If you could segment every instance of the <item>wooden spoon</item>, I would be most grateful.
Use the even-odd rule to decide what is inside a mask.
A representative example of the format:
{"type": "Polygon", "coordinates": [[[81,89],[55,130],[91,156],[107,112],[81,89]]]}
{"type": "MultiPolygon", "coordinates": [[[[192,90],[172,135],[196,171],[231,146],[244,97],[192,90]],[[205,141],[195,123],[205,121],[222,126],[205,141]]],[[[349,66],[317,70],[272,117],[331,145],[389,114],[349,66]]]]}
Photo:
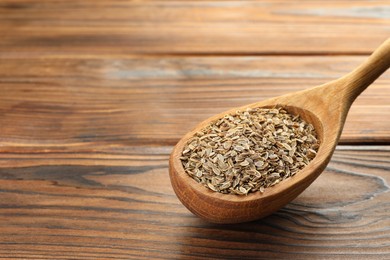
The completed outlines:
{"type": "Polygon", "coordinates": [[[255,220],[271,214],[295,198],[311,184],[320,174],[329,162],[340,137],[349,108],[358,95],[385,71],[390,67],[390,37],[362,64],[352,72],[339,79],[330,82],[323,85],[302,91],[285,95],[256,103],[233,109],[212,117],[199,124],[195,129],[184,136],[175,147],[170,158],[170,177],[173,188],[181,202],[193,213],[206,220],[216,223],[237,223],[255,220]],[[291,114],[299,115],[307,122],[311,123],[316,129],[320,142],[320,146],[316,156],[308,165],[292,177],[284,180],[272,187],[266,188],[264,193],[256,192],[244,196],[215,192],[205,187],[187,175],[179,158],[188,139],[192,137],[196,132],[205,127],[211,122],[220,118],[227,114],[231,114],[238,110],[243,110],[247,108],[264,107],[273,107],[282,106],[291,114]]]}

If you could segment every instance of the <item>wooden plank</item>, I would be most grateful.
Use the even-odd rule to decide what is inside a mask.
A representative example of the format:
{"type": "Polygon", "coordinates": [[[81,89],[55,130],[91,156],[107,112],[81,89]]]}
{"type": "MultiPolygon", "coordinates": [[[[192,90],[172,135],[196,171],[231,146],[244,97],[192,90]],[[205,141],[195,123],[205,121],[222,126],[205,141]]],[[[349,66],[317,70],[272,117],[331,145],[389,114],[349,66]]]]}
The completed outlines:
{"type": "Polygon", "coordinates": [[[209,258],[260,258],[277,259],[289,257],[296,259],[349,259],[353,258],[372,259],[386,259],[390,257],[389,209],[390,146],[338,147],[326,171],[298,198],[273,215],[256,222],[232,225],[216,225],[207,223],[194,216],[178,201],[171,188],[168,176],[168,157],[172,147],[128,147],[122,147],[122,159],[115,150],[102,156],[93,151],[86,154],[63,151],[48,153],[0,153],[0,255],[5,258],[92,259],[209,258]]]}
{"type": "Polygon", "coordinates": [[[388,0],[372,1],[307,1],[293,2],[285,0],[281,1],[144,1],[101,0],[97,1],[47,1],[6,0],[0,2],[0,53],[22,53],[26,54],[61,53],[140,53],[245,54],[368,54],[390,35],[390,12],[388,0]]]}
{"type": "MultiPolygon", "coordinates": [[[[196,124],[210,116],[228,109],[321,84],[336,78],[350,71],[366,58],[358,56],[324,56],[302,57],[285,56],[271,57],[158,57],[114,56],[98,57],[59,56],[36,58],[4,58],[0,66],[0,128],[2,147],[19,147],[23,150],[30,146],[39,149],[54,149],[76,145],[82,148],[110,144],[147,145],[157,144],[174,145],[181,136],[193,128],[196,124]]],[[[389,86],[390,74],[386,72],[380,79],[366,90],[356,101],[352,107],[341,138],[341,143],[381,143],[390,142],[390,91],[389,86]]]]}

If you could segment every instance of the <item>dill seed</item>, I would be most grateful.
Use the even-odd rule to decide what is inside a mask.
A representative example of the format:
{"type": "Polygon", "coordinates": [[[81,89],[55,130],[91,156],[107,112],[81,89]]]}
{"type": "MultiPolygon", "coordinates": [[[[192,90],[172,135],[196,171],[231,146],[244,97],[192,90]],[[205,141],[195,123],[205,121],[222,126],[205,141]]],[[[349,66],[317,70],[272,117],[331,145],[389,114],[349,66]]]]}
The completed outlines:
{"type": "Polygon", "coordinates": [[[182,152],[180,159],[185,170],[188,175],[208,188],[216,192],[243,195],[258,191],[263,193],[266,188],[275,185],[281,181],[294,175],[306,166],[316,155],[319,148],[319,143],[314,127],[297,116],[292,115],[282,108],[256,108],[243,111],[238,111],[234,114],[228,115],[210,124],[195,134],[186,144],[182,152]]]}

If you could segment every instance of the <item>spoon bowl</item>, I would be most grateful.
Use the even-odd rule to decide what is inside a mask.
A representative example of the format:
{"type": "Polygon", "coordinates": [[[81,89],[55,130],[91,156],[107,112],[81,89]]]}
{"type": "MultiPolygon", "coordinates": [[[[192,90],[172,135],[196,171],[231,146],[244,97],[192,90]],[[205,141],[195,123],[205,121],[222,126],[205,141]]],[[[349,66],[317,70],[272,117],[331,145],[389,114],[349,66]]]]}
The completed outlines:
{"type": "Polygon", "coordinates": [[[170,158],[170,177],[173,188],[180,201],[194,214],[208,221],[216,223],[237,223],[255,220],[271,214],[295,198],[309,186],[323,171],[331,158],[340,136],[350,107],[357,96],[385,71],[390,67],[390,39],[388,39],[361,65],[355,70],[341,78],[316,87],[233,109],[209,118],[201,123],[183,137],[174,148],[170,158]],[[266,188],[264,192],[254,192],[244,196],[214,192],[192,179],[185,171],[180,160],[183,149],[188,140],[197,132],[207,126],[212,122],[221,118],[227,114],[233,114],[238,110],[242,111],[248,108],[267,108],[276,106],[282,107],[292,115],[298,115],[304,120],[313,125],[317,133],[320,144],[317,154],[313,160],[295,175],[282,181],[274,186],[266,188]]]}

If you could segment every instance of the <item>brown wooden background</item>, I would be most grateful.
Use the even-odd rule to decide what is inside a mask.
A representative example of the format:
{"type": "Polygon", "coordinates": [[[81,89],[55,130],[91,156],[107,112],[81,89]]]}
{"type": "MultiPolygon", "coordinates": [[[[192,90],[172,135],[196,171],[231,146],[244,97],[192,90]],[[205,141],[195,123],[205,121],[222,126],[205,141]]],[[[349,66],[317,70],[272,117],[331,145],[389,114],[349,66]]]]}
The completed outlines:
{"type": "Polygon", "coordinates": [[[0,258],[47,259],[153,259],[226,258],[355,259],[390,259],[390,72],[385,73],[357,99],[350,111],[340,143],[328,168],[311,187],[295,200],[273,215],[255,222],[233,225],[216,225],[207,223],[192,215],[175,197],[168,178],[168,155],[178,139],[203,119],[227,109],[320,84],[341,76],[359,64],[383,41],[390,36],[390,1],[272,1],[136,1],[124,0],[72,1],[58,0],[44,1],[0,0],[0,258]]]}

